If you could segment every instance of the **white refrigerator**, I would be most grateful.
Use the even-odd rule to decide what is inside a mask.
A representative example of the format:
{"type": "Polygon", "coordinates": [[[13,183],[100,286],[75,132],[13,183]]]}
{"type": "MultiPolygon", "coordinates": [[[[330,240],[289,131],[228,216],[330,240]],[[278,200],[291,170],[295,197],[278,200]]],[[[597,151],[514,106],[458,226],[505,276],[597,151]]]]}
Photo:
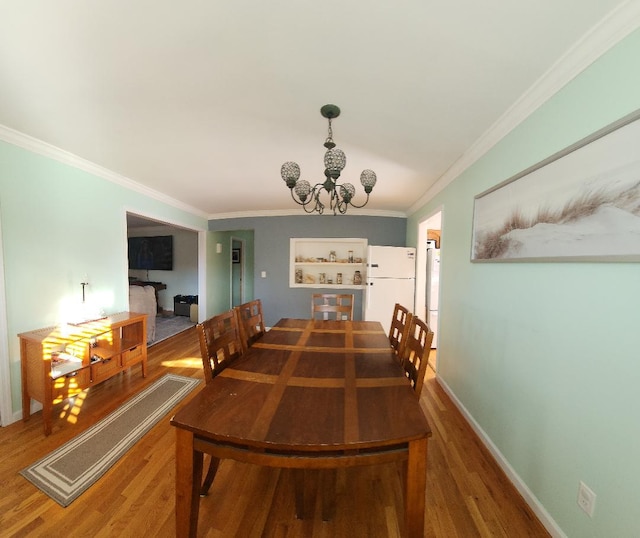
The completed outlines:
{"type": "Polygon", "coordinates": [[[431,348],[437,348],[438,319],[439,299],[439,284],[440,262],[440,249],[428,248],[427,253],[427,275],[426,296],[427,324],[434,333],[432,344],[431,348]]]}
{"type": "Polygon", "coordinates": [[[367,268],[364,307],[364,321],[379,321],[387,332],[389,330],[395,304],[398,303],[413,311],[414,306],[416,249],[411,247],[369,246],[367,254],[367,268]]]}

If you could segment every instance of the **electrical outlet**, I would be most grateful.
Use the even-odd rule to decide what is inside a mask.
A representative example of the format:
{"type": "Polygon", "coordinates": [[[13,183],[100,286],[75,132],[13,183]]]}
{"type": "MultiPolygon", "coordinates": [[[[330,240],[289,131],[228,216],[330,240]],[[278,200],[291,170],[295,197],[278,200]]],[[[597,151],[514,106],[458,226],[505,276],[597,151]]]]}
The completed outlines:
{"type": "Polygon", "coordinates": [[[584,482],[580,481],[577,502],[579,507],[586,513],[591,517],[593,517],[595,506],[596,499],[596,495],[584,482]]]}

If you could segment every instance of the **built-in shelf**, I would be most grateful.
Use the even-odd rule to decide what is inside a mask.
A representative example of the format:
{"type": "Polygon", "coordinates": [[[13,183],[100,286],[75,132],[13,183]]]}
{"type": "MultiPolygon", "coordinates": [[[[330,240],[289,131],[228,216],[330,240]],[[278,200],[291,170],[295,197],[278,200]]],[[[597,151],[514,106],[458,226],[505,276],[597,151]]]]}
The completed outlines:
{"type": "Polygon", "coordinates": [[[360,238],[290,238],[290,287],[340,289],[362,289],[365,280],[367,240],[360,238]]]}

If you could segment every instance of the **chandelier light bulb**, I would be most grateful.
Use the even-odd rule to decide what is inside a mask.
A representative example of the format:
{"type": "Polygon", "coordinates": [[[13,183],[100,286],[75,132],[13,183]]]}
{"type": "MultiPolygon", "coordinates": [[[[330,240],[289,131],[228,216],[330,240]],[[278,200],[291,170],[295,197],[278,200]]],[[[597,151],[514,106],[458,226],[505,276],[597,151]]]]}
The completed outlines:
{"type": "Polygon", "coordinates": [[[337,148],[331,148],[325,153],[324,160],[325,168],[329,171],[332,178],[337,179],[342,171],[346,165],[346,156],[343,151],[337,148]]]}
{"type": "Polygon", "coordinates": [[[349,203],[355,194],[355,187],[350,183],[345,183],[340,186],[340,194],[345,202],[349,203]]]}
{"type": "Polygon", "coordinates": [[[311,191],[311,186],[309,182],[305,180],[301,180],[296,183],[294,188],[295,192],[298,196],[303,203],[311,191]]]}
{"type": "Polygon", "coordinates": [[[281,177],[286,183],[289,188],[293,188],[300,176],[300,168],[298,164],[294,162],[285,162],[281,168],[281,177]]]}
{"type": "Polygon", "coordinates": [[[372,190],[376,183],[377,179],[376,173],[369,169],[365,169],[361,174],[360,181],[364,188],[366,193],[369,194],[372,190]]]}

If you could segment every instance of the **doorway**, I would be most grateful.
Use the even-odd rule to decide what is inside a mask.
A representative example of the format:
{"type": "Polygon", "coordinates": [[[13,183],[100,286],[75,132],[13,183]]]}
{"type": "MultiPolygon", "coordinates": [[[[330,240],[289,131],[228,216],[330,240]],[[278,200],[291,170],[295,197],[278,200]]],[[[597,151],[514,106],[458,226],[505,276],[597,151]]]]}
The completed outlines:
{"type": "MultiPolygon", "coordinates": [[[[418,223],[417,259],[416,268],[416,289],[415,312],[420,318],[425,320],[434,332],[434,340],[431,348],[438,349],[438,335],[440,327],[439,320],[440,289],[439,281],[434,278],[435,250],[437,254],[437,263],[439,267],[439,257],[442,246],[441,237],[443,214],[443,209],[439,207],[436,211],[418,223]]],[[[435,360],[433,364],[435,371],[435,360]]]]}
{"type": "Polygon", "coordinates": [[[231,240],[231,250],[232,254],[231,259],[231,307],[239,306],[244,303],[244,294],[245,252],[245,245],[243,239],[232,237],[231,240]]]}
{"type": "MultiPolygon", "coordinates": [[[[158,217],[125,211],[126,233],[125,245],[127,245],[129,236],[138,237],[147,235],[156,236],[168,235],[172,236],[172,269],[168,270],[160,269],[138,270],[127,269],[129,280],[160,281],[155,283],[166,285],[156,296],[158,301],[159,313],[166,311],[172,312],[175,306],[174,299],[176,295],[194,295],[206,298],[206,230],[188,227],[177,223],[173,223],[158,217]]],[[[199,317],[206,314],[206,301],[202,300],[199,305],[199,317]]],[[[124,256],[128,260],[128,250],[124,256]]]]}

